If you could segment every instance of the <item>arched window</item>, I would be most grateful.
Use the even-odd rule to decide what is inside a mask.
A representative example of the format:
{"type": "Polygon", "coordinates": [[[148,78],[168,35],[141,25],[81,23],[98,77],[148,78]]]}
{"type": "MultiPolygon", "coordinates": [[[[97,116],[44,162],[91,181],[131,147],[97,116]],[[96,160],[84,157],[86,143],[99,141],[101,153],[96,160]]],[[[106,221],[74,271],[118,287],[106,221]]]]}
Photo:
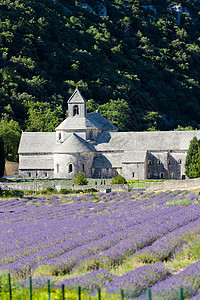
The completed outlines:
{"type": "Polygon", "coordinates": [[[134,179],[135,175],[134,172],[132,172],[132,176],[134,179]]]}
{"type": "Polygon", "coordinates": [[[70,164],[68,166],[68,173],[72,173],[73,171],[73,166],[74,165],[70,164]]]}
{"type": "Polygon", "coordinates": [[[160,164],[160,159],[158,159],[157,162],[157,164],[160,164]]]}
{"type": "Polygon", "coordinates": [[[172,173],[171,176],[171,178],[175,178],[175,173],[172,173]]]}
{"type": "Polygon", "coordinates": [[[171,163],[171,160],[168,160],[168,165],[172,164],[171,163]]]}
{"type": "Polygon", "coordinates": [[[73,108],[73,116],[78,115],[79,115],[79,109],[78,105],[75,105],[73,108]]]}
{"type": "Polygon", "coordinates": [[[152,165],[152,161],[150,160],[148,160],[148,165],[152,165]]]}
{"type": "Polygon", "coordinates": [[[178,161],[179,164],[182,164],[182,160],[180,158],[178,161]]]}
{"type": "Polygon", "coordinates": [[[164,173],[162,171],[160,174],[160,178],[163,179],[164,177],[164,173]]]}
{"type": "Polygon", "coordinates": [[[83,164],[82,166],[82,170],[84,173],[85,169],[85,164],[83,164]]]}

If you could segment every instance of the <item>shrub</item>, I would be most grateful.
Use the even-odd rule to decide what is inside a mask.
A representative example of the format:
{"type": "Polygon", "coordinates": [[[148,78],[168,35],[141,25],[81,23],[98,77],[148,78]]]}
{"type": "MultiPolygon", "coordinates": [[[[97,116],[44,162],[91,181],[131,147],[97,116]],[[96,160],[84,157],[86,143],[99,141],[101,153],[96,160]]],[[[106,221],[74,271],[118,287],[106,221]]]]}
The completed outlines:
{"type": "Polygon", "coordinates": [[[72,189],[64,189],[64,188],[60,190],[59,193],[62,194],[68,194],[73,193],[72,189]]]}
{"type": "Polygon", "coordinates": [[[112,179],[111,184],[126,184],[127,182],[125,178],[119,174],[115,177],[113,178],[112,179]]]}
{"type": "Polygon", "coordinates": [[[46,187],[46,189],[45,189],[47,193],[51,193],[56,191],[51,187],[46,187]]]}
{"type": "Polygon", "coordinates": [[[79,190],[75,190],[75,194],[84,193],[84,190],[80,189],[79,190]]]}
{"type": "Polygon", "coordinates": [[[2,190],[1,193],[2,197],[18,197],[22,198],[24,196],[24,192],[20,190],[2,190]]]}
{"type": "Polygon", "coordinates": [[[47,191],[46,190],[42,190],[38,192],[43,195],[47,194],[47,191]]]}
{"type": "Polygon", "coordinates": [[[77,185],[87,185],[88,183],[87,179],[84,173],[80,172],[79,172],[77,176],[74,178],[73,183],[77,185]]]}
{"type": "Polygon", "coordinates": [[[24,192],[26,193],[24,194],[29,195],[33,195],[33,190],[29,190],[24,192]]]}
{"type": "Polygon", "coordinates": [[[84,192],[90,193],[97,192],[99,191],[94,188],[88,188],[90,189],[85,189],[84,192]]]}

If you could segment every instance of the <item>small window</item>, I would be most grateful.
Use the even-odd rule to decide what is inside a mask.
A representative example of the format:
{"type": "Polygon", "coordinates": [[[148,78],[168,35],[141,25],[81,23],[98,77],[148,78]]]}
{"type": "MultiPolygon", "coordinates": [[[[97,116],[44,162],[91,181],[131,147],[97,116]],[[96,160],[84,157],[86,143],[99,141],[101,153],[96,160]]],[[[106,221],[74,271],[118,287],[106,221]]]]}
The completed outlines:
{"type": "Polygon", "coordinates": [[[182,175],[182,180],[185,180],[186,178],[186,176],[184,175],[182,175]]]}
{"type": "Polygon", "coordinates": [[[175,174],[173,172],[171,175],[171,178],[175,178],[175,174]]]}
{"type": "Polygon", "coordinates": [[[150,160],[148,160],[148,165],[152,165],[152,161],[150,160]]]}
{"type": "Polygon", "coordinates": [[[60,167],[58,163],[57,166],[57,173],[59,173],[60,169],[59,171],[60,167]]]}
{"type": "Polygon", "coordinates": [[[163,179],[164,177],[164,173],[162,171],[160,174],[160,178],[163,179]]]}
{"type": "Polygon", "coordinates": [[[85,169],[85,164],[83,164],[82,166],[82,170],[84,173],[85,169]]]}
{"type": "Polygon", "coordinates": [[[172,164],[171,163],[171,160],[168,160],[168,165],[172,164]]]}
{"type": "Polygon", "coordinates": [[[29,171],[28,176],[29,177],[31,177],[31,173],[29,171]]]}
{"type": "Polygon", "coordinates": [[[179,164],[182,164],[182,160],[180,158],[178,161],[179,164]]]}
{"type": "Polygon", "coordinates": [[[59,133],[59,140],[61,140],[61,133],[59,133]]]}
{"type": "Polygon", "coordinates": [[[69,164],[68,167],[68,173],[72,173],[73,169],[73,165],[71,164],[69,164]]]}
{"type": "Polygon", "coordinates": [[[48,175],[48,173],[46,172],[44,172],[44,176],[47,177],[48,175]]]}
{"type": "Polygon", "coordinates": [[[161,162],[158,158],[157,163],[158,164],[162,163],[161,162]]]}
{"type": "Polygon", "coordinates": [[[75,105],[73,108],[73,116],[78,115],[79,115],[79,109],[78,105],[75,105]]]}
{"type": "Polygon", "coordinates": [[[134,172],[132,172],[132,176],[134,179],[135,175],[134,172]]]}

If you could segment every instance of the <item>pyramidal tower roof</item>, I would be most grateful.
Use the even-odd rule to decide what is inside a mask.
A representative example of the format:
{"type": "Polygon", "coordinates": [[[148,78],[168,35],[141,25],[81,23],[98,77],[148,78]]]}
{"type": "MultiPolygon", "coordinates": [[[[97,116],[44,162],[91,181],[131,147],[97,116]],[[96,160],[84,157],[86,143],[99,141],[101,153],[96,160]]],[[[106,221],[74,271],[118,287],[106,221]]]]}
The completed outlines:
{"type": "Polygon", "coordinates": [[[55,130],[72,131],[83,130],[81,131],[90,130],[111,131],[116,131],[119,129],[111,123],[106,119],[99,114],[97,113],[87,113],[87,104],[86,106],[87,101],[81,94],[77,87],[76,89],[68,101],[68,106],[69,116],[60,124],[58,126],[55,130]],[[78,111],[78,113],[74,113],[74,108],[77,107],[78,111]]]}
{"type": "Polygon", "coordinates": [[[87,152],[91,152],[95,151],[94,147],[90,144],[74,133],[72,133],[70,137],[66,140],[52,152],[55,153],[72,153],[87,152]]]}
{"type": "Polygon", "coordinates": [[[84,103],[84,102],[86,103],[87,101],[81,94],[79,90],[78,91],[78,87],[77,86],[74,92],[69,99],[68,102],[69,103],[73,102],[74,103],[84,103]]]}

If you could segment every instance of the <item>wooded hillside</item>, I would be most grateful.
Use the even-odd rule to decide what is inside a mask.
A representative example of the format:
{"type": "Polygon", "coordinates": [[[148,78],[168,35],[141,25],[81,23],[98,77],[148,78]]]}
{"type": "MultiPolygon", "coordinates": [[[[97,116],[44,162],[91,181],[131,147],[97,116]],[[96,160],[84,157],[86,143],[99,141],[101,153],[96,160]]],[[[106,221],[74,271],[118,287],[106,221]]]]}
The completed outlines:
{"type": "MultiPolygon", "coordinates": [[[[77,1],[67,0],[40,0],[36,1],[28,0],[1,0],[0,7],[0,129],[2,136],[6,128],[7,132],[16,132],[16,138],[18,142],[20,130],[33,131],[52,131],[55,127],[65,116],[68,98],[77,85],[86,99],[93,99],[88,102],[89,112],[98,109],[100,113],[109,119],[122,130],[167,130],[175,128],[179,125],[197,128],[199,123],[200,115],[200,1],[190,0],[182,0],[178,2],[166,0],[126,0],[100,1],[106,9],[106,16],[101,17],[98,10],[99,2],[90,0],[85,0],[86,6],[77,1]]],[[[16,145],[15,150],[6,148],[6,153],[16,160],[16,145]]],[[[7,133],[3,140],[6,147],[6,138],[9,138],[7,133]]]]}

